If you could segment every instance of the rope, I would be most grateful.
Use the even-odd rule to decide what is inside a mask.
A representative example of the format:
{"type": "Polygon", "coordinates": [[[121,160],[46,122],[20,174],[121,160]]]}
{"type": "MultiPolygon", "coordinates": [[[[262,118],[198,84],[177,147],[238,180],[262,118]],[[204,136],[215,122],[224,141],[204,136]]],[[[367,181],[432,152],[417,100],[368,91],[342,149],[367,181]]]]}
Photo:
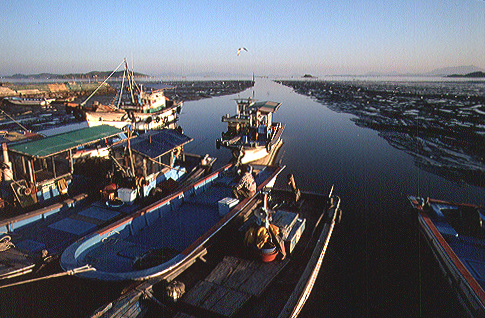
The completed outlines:
{"type": "Polygon", "coordinates": [[[65,276],[74,275],[80,273],[91,271],[95,271],[97,269],[91,266],[92,265],[87,264],[87,265],[64,272],[54,274],[42,277],[32,279],[18,282],[10,284],[0,286],[0,289],[11,287],[24,284],[38,281],[53,278],[65,276]]]}
{"type": "Polygon", "coordinates": [[[13,121],[19,125],[23,130],[28,131],[28,129],[26,128],[13,118],[3,110],[1,110],[3,113],[13,121]]]}
{"type": "Polygon", "coordinates": [[[123,60],[114,71],[105,79],[103,83],[99,85],[96,89],[86,100],[81,103],[81,106],[84,106],[89,99],[100,89],[100,87],[104,85],[107,81],[119,68],[124,62],[123,60]]]}
{"type": "Polygon", "coordinates": [[[11,248],[16,246],[11,242],[11,237],[7,235],[0,239],[0,252],[5,251],[11,248]]]}

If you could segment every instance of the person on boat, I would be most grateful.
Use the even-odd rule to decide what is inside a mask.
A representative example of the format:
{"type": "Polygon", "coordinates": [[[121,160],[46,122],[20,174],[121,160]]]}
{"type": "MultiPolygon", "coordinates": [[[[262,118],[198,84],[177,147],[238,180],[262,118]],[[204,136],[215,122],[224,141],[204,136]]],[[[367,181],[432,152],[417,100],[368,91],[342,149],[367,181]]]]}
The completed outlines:
{"type": "Polygon", "coordinates": [[[256,183],[252,174],[252,170],[250,166],[241,166],[241,177],[239,181],[232,189],[232,193],[234,197],[238,199],[242,199],[254,196],[256,192],[256,183]]]}
{"type": "Polygon", "coordinates": [[[257,140],[260,141],[264,141],[264,140],[266,136],[266,124],[264,119],[258,127],[258,132],[257,130],[258,136],[259,136],[257,140]]]}

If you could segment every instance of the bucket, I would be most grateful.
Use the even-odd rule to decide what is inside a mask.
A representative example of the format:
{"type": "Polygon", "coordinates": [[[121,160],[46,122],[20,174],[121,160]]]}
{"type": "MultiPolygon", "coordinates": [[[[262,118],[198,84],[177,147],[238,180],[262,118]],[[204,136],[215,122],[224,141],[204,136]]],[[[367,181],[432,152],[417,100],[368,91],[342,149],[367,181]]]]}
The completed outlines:
{"type": "Polygon", "coordinates": [[[278,252],[279,251],[275,250],[272,252],[274,253],[268,254],[259,253],[259,254],[261,258],[262,262],[270,262],[274,260],[278,254],[278,252]]]}

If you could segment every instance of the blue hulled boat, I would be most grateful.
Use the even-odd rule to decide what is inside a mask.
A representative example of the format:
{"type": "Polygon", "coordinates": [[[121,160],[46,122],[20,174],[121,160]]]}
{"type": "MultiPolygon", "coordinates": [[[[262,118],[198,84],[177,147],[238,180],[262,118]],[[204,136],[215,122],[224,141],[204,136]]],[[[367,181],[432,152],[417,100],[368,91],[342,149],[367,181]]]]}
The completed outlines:
{"type": "MultiPolygon", "coordinates": [[[[231,189],[237,180],[237,166],[229,164],[197,182],[124,218],[89,235],[68,247],[61,256],[60,265],[67,271],[88,265],[96,270],[78,274],[86,278],[110,281],[140,280],[167,275],[184,266],[196,255],[202,252],[207,241],[233,219],[252,198],[246,198],[241,201],[231,198],[231,189]]],[[[254,166],[254,173],[258,191],[273,185],[278,175],[283,168],[274,166],[254,166]]]]}
{"type": "MultiPolygon", "coordinates": [[[[92,191],[90,196],[84,193],[71,197],[65,197],[63,202],[56,203],[27,213],[0,220],[0,280],[29,273],[37,266],[41,265],[53,257],[58,257],[64,249],[77,240],[95,231],[132,214],[153,202],[158,197],[167,195],[188,183],[202,177],[211,167],[214,160],[207,157],[185,154],[182,147],[192,139],[175,130],[153,131],[125,141],[110,148],[110,156],[114,170],[112,182],[100,190],[98,185],[92,185],[98,192],[92,191]]],[[[21,144],[11,147],[21,153],[34,152],[29,144],[21,144]]],[[[66,177],[63,173],[55,172],[64,167],[55,162],[54,167],[54,177],[66,177]]],[[[53,142],[51,148],[43,149],[38,145],[37,151],[51,153],[56,146],[53,142]]],[[[98,130],[102,127],[107,127],[118,132],[116,128],[107,126],[89,127],[89,131],[98,130]]],[[[65,158],[61,153],[56,160],[65,158]]]]}
{"type": "Polygon", "coordinates": [[[459,203],[454,203],[443,201],[409,196],[412,205],[418,212],[418,219],[420,228],[431,248],[449,282],[452,286],[463,306],[472,317],[485,317],[485,209],[476,205],[459,203]]]}

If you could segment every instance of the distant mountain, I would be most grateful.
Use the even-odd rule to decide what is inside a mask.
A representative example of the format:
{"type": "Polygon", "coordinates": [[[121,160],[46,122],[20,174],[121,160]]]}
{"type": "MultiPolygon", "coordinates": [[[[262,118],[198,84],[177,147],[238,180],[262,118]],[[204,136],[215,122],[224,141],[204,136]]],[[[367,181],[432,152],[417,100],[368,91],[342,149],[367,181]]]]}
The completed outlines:
{"type": "Polygon", "coordinates": [[[449,75],[446,77],[450,77],[467,78],[485,78],[485,72],[477,71],[479,72],[474,72],[462,75],[463,74],[455,74],[449,75]]]}
{"type": "Polygon", "coordinates": [[[464,66],[450,67],[438,69],[436,69],[430,72],[425,74],[425,75],[430,76],[447,76],[457,74],[468,74],[476,72],[484,72],[485,70],[475,66],[471,65],[469,66],[464,66]]]}
{"type": "MultiPolygon", "coordinates": [[[[111,71],[92,71],[88,73],[82,73],[60,74],[44,73],[27,75],[23,74],[15,74],[11,76],[6,76],[3,78],[10,79],[61,79],[99,79],[103,80],[107,78],[111,73],[111,71]]],[[[122,77],[124,72],[125,71],[116,71],[111,77],[122,77]]],[[[147,75],[140,73],[134,72],[134,77],[147,77],[147,75]]]]}

